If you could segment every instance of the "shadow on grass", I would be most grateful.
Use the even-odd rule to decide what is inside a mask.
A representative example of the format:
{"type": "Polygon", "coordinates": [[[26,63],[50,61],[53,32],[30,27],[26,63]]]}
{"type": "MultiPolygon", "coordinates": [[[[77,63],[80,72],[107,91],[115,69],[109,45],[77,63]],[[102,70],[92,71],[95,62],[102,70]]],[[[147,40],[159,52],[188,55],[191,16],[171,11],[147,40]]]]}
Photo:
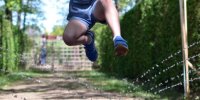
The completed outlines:
{"type": "MultiPolygon", "coordinates": [[[[31,92],[43,92],[52,91],[57,89],[61,89],[63,88],[69,90],[75,90],[83,88],[84,87],[80,85],[82,84],[78,84],[77,82],[66,82],[68,83],[62,82],[55,82],[45,85],[39,85],[29,86],[26,88],[27,87],[20,89],[0,89],[0,94],[16,93],[20,93],[31,92]]],[[[30,85],[30,83],[26,84],[23,85],[30,85]]]]}
{"type": "Polygon", "coordinates": [[[22,71],[14,72],[9,74],[3,75],[0,76],[0,81],[1,79],[0,84],[0,88],[2,88],[7,85],[9,85],[16,82],[23,80],[25,80],[29,78],[43,76],[47,75],[47,73],[42,72],[38,72],[30,70],[28,71],[22,71]]]}
{"type": "MultiPolygon", "coordinates": [[[[72,76],[78,79],[86,79],[88,83],[102,91],[110,92],[114,93],[118,93],[126,95],[133,97],[137,97],[147,99],[177,99],[184,99],[180,97],[182,97],[182,93],[179,93],[172,89],[164,92],[158,95],[155,95],[151,92],[147,93],[146,91],[150,89],[150,87],[146,85],[144,86],[143,87],[137,84],[132,84],[131,80],[121,78],[110,73],[106,74],[102,72],[96,71],[85,71],[61,72],[64,74],[58,76],[54,75],[46,76],[43,74],[48,74],[51,72],[46,72],[34,70],[33,72],[33,70],[29,72],[14,73],[6,76],[4,79],[9,79],[10,81],[8,82],[12,83],[19,80],[23,80],[27,78],[28,77],[35,77],[40,76],[40,78],[44,78],[45,80],[49,80],[60,79],[65,81],[47,81],[47,85],[43,85],[39,83],[34,83],[33,80],[27,81],[23,85],[28,85],[32,84],[31,86],[27,86],[23,88],[19,89],[0,89],[0,94],[24,93],[33,92],[48,92],[49,96],[43,96],[43,98],[48,99],[72,99],[76,98],[78,99],[98,97],[103,97],[107,98],[112,97],[117,97],[114,95],[110,96],[110,94],[98,93],[90,93],[92,92],[88,90],[90,89],[85,89],[86,87],[84,84],[80,83],[75,80],[71,79],[71,75],[72,76]],[[68,93],[63,93],[51,92],[49,91],[60,90],[58,89],[74,91],[84,89],[87,91],[78,91],[75,93],[70,92],[68,93]],[[35,84],[37,85],[32,85],[35,84]]],[[[0,85],[2,81],[3,80],[1,80],[0,85]]],[[[5,82],[4,85],[6,84],[5,82]]]]}
{"type": "Polygon", "coordinates": [[[130,95],[130,96],[135,97],[141,97],[147,99],[183,99],[183,94],[177,91],[175,90],[177,89],[172,89],[156,95],[155,96],[154,92],[145,92],[151,88],[150,86],[147,86],[147,84],[144,86],[142,86],[138,84],[132,84],[132,81],[127,79],[124,79],[118,76],[111,73],[105,73],[98,71],[76,71],[74,72],[70,72],[71,74],[77,76],[75,77],[85,78],[89,80],[92,84],[102,90],[110,92],[117,92],[130,95]]]}
{"type": "Polygon", "coordinates": [[[23,87],[15,89],[0,89],[0,94],[3,95],[7,94],[5,95],[20,93],[33,93],[31,92],[38,93],[42,93],[38,95],[43,98],[41,99],[78,99],[97,98],[103,98],[101,97],[110,98],[116,97],[118,96],[114,94],[104,93],[100,93],[90,89],[86,89],[86,85],[82,83],[75,79],[72,79],[67,73],[67,76],[61,76],[61,77],[53,75],[41,77],[40,78],[42,81],[39,83],[35,82],[35,80],[27,80],[30,82],[27,82],[27,81],[20,85],[24,86],[23,87]],[[59,80],[56,80],[57,79],[59,80]],[[46,81],[47,80],[49,81],[46,81]]]}
{"type": "Polygon", "coordinates": [[[30,72],[42,74],[47,74],[54,73],[50,70],[44,70],[33,68],[32,68],[27,72],[30,72]]]}

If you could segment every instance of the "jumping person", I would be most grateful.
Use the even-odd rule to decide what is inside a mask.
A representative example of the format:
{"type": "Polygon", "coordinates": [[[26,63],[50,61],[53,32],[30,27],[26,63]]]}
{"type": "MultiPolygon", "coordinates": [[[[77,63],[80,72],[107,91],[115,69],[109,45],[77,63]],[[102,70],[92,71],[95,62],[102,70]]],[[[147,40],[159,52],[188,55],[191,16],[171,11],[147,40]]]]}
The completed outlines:
{"type": "Polygon", "coordinates": [[[125,40],[121,37],[121,33],[119,19],[118,13],[116,8],[112,1],[113,0],[70,0],[69,7],[69,13],[67,18],[69,21],[68,25],[66,27],[63,35],[63,39],[66,44],[70,46],[78,45],[83,44],[85,48],[86,55],[90,61],[96,61],[98,57],[98,53],[95,47],[94,40],[94,33],[90,30],[94,25],[97,22],[103,23],[107,23],[109,26],[113,34],[113,38],[115,51],[115,55],[120,56],[124,56],[127,54],[128,50],[128,46],[126,40],[125,40]]]}

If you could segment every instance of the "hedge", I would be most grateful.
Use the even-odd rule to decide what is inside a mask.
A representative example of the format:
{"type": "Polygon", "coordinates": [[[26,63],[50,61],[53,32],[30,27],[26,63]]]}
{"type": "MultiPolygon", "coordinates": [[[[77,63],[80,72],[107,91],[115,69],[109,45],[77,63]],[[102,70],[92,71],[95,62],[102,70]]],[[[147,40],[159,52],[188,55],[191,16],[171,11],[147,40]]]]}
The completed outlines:
{"type": "MultiPolygon", "coordinates": [[[[169,83],[177,83],[178,81],[182,81],[182,77],[176,80],[170,81],[171,78],[177,76],[181,76],[183,70],[181,60],[182,62],[181,43],[180,19],[179,4],[179,0],[144,0],[138,4],[132,9],[124,15],[121,21],[122,36],[128,41],[129,47],[129,54],[125,57],[118,57],[114,56],[113,43],[110,29],[103,27],[95,32],[99,35],[98,38],[100,57],[99,62],[101,66],[101,70],[110,73],[114,73],[123,77],[126,77],[134,79],[139,78],[140,82],[150,79],[156,75],[156,79],[150,82],[157,83],[163,82],[169,79],[169,83]],[[143,72],[148,72],[143,79],[139,77],[145,73],[143,72]],[[168,70],[167,69],[174,64],[174,67],[168,70]],[[166,60],[169,56],[169,60],[165,61],[166,60]],[[159,75],[159,72],[163,74],[159,75]]],[[[196,0],[188,0],[188,40],[189,44],[196,42],[200,40],[200,3],[196,0]]],[[[189,49],[189,56],[197,55],[200,50],[199,46],[197,45],[189,49]]],[[[197,56],[197,58],[192,60],[191,62],[194,62],[195,65],[199,64],[199,60],[197,56]]]]}

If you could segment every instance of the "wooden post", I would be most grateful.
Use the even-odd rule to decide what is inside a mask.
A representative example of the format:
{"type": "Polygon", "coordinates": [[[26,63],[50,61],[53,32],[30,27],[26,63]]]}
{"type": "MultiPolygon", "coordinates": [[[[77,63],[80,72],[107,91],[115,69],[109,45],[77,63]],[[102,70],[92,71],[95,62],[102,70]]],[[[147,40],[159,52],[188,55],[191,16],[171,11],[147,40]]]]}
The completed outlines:
{"type": "Polygon", "coordinates": [[[187,8],[186,4],[187,6],[186,0],[179,0],[180,8],[180,14],[181,24],[182,40],[182,47],[183,59],[183,63],[184,79],[184,94],[187,99],[189,96],[190,91],[189,86],[189,75],[188,60],[188,50],[187,35],[187,8]]]}
{"type": "Polygon", "coordinates": [[[52,56],[51,54],[52,58],[51,71],[54,72],[55,70],[54,69],[54,65],[55,55],[54,42],[53,40],[51,45],[52,45],[51,49],[52,47],[52,56]]]}

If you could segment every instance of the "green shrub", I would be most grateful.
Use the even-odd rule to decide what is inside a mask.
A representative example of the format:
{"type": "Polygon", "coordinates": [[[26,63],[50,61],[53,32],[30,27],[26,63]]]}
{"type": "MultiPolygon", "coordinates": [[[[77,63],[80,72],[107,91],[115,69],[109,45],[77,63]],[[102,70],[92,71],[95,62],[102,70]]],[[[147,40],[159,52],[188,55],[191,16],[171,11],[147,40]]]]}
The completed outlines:
{"type": "Polygon", "coordinates": [[[7,20],[3,20],[2,29],[2,47],[1,45],[2,49],[2,65],[4,70],[10,72],[14,71],[14,69],[15,71],[17,67],[15,65],[15,57],[16,59],[15,48],[14,39],[11,27],[11,22],[10,22],[7,20]]]}
{"type": "MultiPolygon", "coordinates": [[[[121,76],[135,79],[139,77],[147,71],[151,70],[144,78],[139,78],[141,82],[151,78],[157,74],[157,79],[150,82],[157,83],[164,82],[178,75],[181,76],[183,68],[181,64],[176,65],[177,63],[182,61],[182,54],[180,51],[178,55],[174,55],[174,54],[182,49],[181,44],[181,40],[179,2],[178,0],[144,0],[139,4],[137,4],[134,8],[124,15],[121,21],[122,36],[128,41],[129,47],[129,54],[125,57],[115,57],[114,55],[112,38],[109,29],[104,27],[101,31],[98,31],[100,36],[99,43],[100,58],[101,70],[108,72],[116,73],[121,76]],[[162,63],[162,61],[169,57],[173,54],[173,58],[162,63]],[[175,64],[175,66],[171,69],[165,72],[163,72],[164,69],[168,69],[170,66],[175,64]],[[162,74],[158,75],[159,72],[162,72],[162,74]],[[159,67],[155,67],[156,63],[159,67]],[[153,71],[152,68],[152,67],[156,68],[153,71]]],[[[198,41],[200,37],[200,2],[193,0],[188,0],[188,36],[189,44],[198,41]]],[[[189,56],[192,56],[196,54],[200,51],[198,46],[189,49],[189,56]]],[[[182,78],[167,82],[170,83],[176,83],[182,81],[182,78]]],[[[195,61],[196,64],[200,62],[197,58],[195,61]]]]}

